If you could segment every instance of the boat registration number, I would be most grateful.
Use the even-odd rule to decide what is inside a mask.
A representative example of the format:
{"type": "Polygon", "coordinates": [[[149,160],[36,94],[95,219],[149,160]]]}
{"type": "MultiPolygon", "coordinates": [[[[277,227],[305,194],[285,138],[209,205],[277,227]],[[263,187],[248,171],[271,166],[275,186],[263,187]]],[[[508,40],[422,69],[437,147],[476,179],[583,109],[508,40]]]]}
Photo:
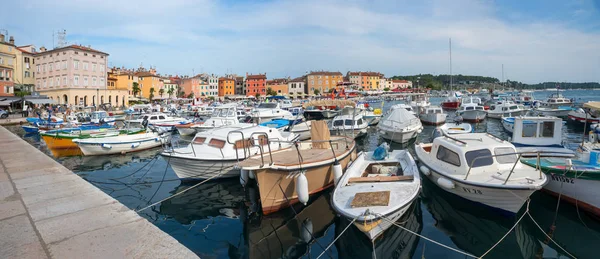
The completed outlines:
{"type": "Polygon", "coordinates": [[[482,195],[482,191],[478,189],[470,188],[466,187],[462,187],[463,191],[467,193],[473,194],[477,194],[482,195]]]}
{"type": "Polygon", "coordinates": [[[574,182],[573,178],[565,177],[566,176],[552,174],[551,177],[552,180],[554,181],[567,183],[574,184],[574,182]]]}

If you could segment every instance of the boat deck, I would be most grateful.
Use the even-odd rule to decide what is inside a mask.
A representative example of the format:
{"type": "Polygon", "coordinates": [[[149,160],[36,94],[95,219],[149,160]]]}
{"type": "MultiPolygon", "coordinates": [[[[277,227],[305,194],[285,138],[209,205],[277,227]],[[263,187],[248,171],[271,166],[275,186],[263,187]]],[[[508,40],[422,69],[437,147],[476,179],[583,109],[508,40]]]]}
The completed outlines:
{"type": "MultiPolygon", "coordinates": [[[[300,161],[304,164],[312,163],[329,160],[334,158],[334,151],[336,156],[340,156],[342,154],[347,152],[351,147],[350,145],[348,150],[345,145],[333,143],[333,152],[331,148],[323,149],[312,148],[306,149],[299,148],[300,156],[298,155],[298,151],[294,146],[288,149],[272,152],[272,161],[267,149],[265,150],[263,156],[265,165],[271,164],[279,166],[293,166],[298,165],[300,161]]],[[[239,163],[241,167],[260,167],[263,163],[260,155],[256,155],[239,163]]]]}

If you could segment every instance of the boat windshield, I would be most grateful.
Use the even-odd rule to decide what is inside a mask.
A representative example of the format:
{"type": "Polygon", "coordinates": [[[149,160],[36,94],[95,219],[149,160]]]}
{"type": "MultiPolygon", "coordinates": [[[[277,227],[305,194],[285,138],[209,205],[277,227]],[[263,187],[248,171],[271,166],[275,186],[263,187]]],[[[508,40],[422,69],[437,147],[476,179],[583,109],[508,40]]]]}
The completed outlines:
{"type": "Polygon", "coordinates": [[[275,103],[263,103],[259,104],[258,108],[262,108],[271,109],[277,108],[277,104],[275,103]]]}
{"type": "Polygon", "coordinates": [[[333,126],[342,126],[344,122],[341,120],[336,120],[333,122],[333,126]]]}
{"type": "Polygon", "coordinates": [[[473,167],[478,167],[487,166],[493,164],[493,159],[491,156],[491,151],[488,149],[481,149],[479,150],[475,150],[466,152],[465,155],[466,160],[469,166],[473,167]]]}
{"type": "Polygon", "coordinates": [[[346,119],[345,121],[345,125],[348,126],[352,126],[354,123],[354,121],[349,119],[346,119]]]}
{"type": "Polygon", "coordinates": [[[494,154],[496,155],[496,159],[498,163],[503,164],[512,164],[516,162],[517,160],[517,156],[514,149],[510,147],[499,147],[494,149],[494,154]]]}

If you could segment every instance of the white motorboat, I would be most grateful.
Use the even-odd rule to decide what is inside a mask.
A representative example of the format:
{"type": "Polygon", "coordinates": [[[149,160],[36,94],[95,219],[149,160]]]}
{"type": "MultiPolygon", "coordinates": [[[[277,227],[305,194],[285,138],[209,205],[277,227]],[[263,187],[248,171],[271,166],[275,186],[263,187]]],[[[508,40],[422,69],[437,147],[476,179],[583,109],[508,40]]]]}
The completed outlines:
{"type": "Polygon", "coordinates": [[[340,115],[334,117],[329,126],[329,129],[332,135],[347,136],[352,136],[356,138],[366,135],[369,124],[366,119],[363,118],[363,115],[358,112],[352,107],[346,107],[341,111],[340,115]]]}
{"type": "Polygon", "coordinates": [[[468,200],[516,214],[532,193],[542,188],[547,182],[547,177],[539,171],[520,162],[514,146],[508,142],[486,133],[473,133],[434,138],[433,143],[415,145],[415,152],[421,164],[420,170],[427,177],[443,189],[468,200]]]}
{"type": "Polygon", "coordinates": [[[575,152],[563,146],[562,133],[562,128],[564,123],[561,118],[555,117],[541,117],[529,116],[527,117],[522,116],[518,117],[512,117],[502,118],[502,123],[505,130],[512,133],[511,142],[516,147],[517,151],[523,153],[522,157],[532,157],[537,156],[539,151],[541,157],[573,157],[575,152]]]}
{"type": "Polygon", "coordinates": [[[90,114],[90,122],[92,123],[99,124],[103,124],[105,123],[110,125],[114,125],[115,123],[115,118],[111,116],[105,111],[95,111],[90,114]]]}
{"type": "Polygon", "coordinates": [[[501,119],[501,117],[510,117],[517,116],[526,115],[529,110],[522,105],[517,104],[513,103],[515,102],[503,100],[505,101],[500,101],[495,104],[491,105],[489,110],[487,112],[487,117],[497,119],[501,119]]]}
{"type": "Polygon", "coordinates": [[[304,103],[302,106],[304,110],[304,115],[308,120],[317,119],[330,119],[334,117],[339,114],[341,108],[348,106],[357,106],[353,101],[347,100],[323,99],[325,100],[315,100],[304,103]]]}
{"type": "Polygon", "coordinates": [[[231,104],[226,104],[215,108],[212,114],[212,116],[203,123],[194,125],[193,124],[190,128],[196,131],[196,133],[199,132],[224,126],[229,126],[239,124],[237,112],[237,105],[233,103],[231,104]]]}
{"type": "Polygon", "coordinates": [[[572,107],[566,106],[561,106],[557,108],[553,108],[535,107],[532,111],[532,115],[545,116],[566,117],[568,117],[570,112],[574,110],[572,107]]]}
{"type": "Polygon", "coordinates": [[[146,114],[142,115],[136,119],[126,121],[127,123],[135,125],[142,125],[144,121],[147,121],[149,126],[154,126],[159,128],[163,131],[173,131],[176,125],[183,123],[187,123],[189,121],[185,119],[177,117],[171,117],[163,113],[154,113],[152,114],[146,114]]]}
{"type": "Polygon", "coordinates": [[[568,117],[570,121],[575,122],[591,124],[596,123],[600,123],[600,102],[588,102],[583,105],[583,108],[574,109],[568,113],[568,117]]]}
{"type": "Polygon", "coordinates": [[[268,102],[260,103],[259,106],[250,113],[253,122],[258,123],[267,122],[274,119],[283,119],[294,120],[295,118],[292,113],[288,111],[281,108],[279,103],[275,102],[268,102]]]}
{"type": "Polygon", "coordinates": [[[408,111],[416,117],[417,115],[417,114],[412,106],[402,103],[398,104],[396,104],[390,107],[390,111],[389,109],[388,113],[396,109],[404,109],[408,111]]]}
{"type": "Polygon", "coordinates": [[[298,140],[302,141],[307,140],[311,138],[311,129],[312,121],[303,121],[299,122],[296,122],[292,125],[288,127],[288,128],[284,130],[292,133],[298,135],[298,140]]]}
{"type": "Polygon", "coordinates": [[[363,111],[362,110],[363,118],[368,122],[369,126],[374,126],[378,124],[379,123],[382,116],[382,110],[378,108],[377,109],[373,109],[369,107],[369,108],[363,111]]]}
{"type": "Polygon", "coordinates": [[[235,125],[222,127],[197,133],[191,143],[183,147],[175,147],[169,150],[165,150],[161,155],[165,157],[179,178],[202,179],[217,178],[238,177],[240,172],[236,165],[241,161],[249,157],[260,153],[262,148],[265,152],[287,148],[291,146],[291,142],[297,138],[297,135],[279,131],[279,130],[262,126],[255,126],[251,124],[240,123],[235,125]]]}
{"type": "Polygon", "coordinates": [[[157,133],[159,132],[149,132],[142,134],[122,135],[98,138],[77,139],[73,139],[73,142],[77,144],[77,145],[85,156],[116,154],[122,154],[140,151],[161,146],[168,142],[168,135],[157,133]]]}
{"type": "Polygon", "coordinates": [[[481,99],[478,97],[471,96],[468,98],[463,98],[461,105],[456,113],[458,115],[462,117],[464,121],[476,123],[481,122],[486,118],[487,114],[484,107],[481,103],[481,99]]]}
{"type": "Polygon", "coordinates": [[[416,94],[418,95],[410,96],[409,98],[410,100],[409,105],[414,109],[417,114],[420,114],[424,112],[426,108],[430,106],[431,104],[425,94],[416,94]]]}
{"type": "Polygon", "coordinates": [[[432,125],[438,125],[446,123],[446,119],[447,115],[442,109],[441,107],[437,106],[429,106],[421,109],[421,111],[419,114],[419,118],[423,124],[432,125]]]}
{"type": "Polygon", "coordinates": [[[399,143],[405,143],[414,138],[422,131],[423,127],[420,120],[414,115],[414,113],[400,106],[397,108],[392,108],[381,120],[377,127],[382,138],[399,143]]]}
{"type": "Polygon", "coordinates": [[[332,205],[336,212],[351,220],[356,219],[354,225],[373,241],[379,236],[403,215],[418,196],[421,184],[420,177],[415,161],[407,150],[396,150],[391,152],[382,160],[373,160],[373,152],[361,152],[356,159],[348,168],[337,184],[333,194],[332,205]]]}
{"type": "Polygon", "coordinates": [[[555,109],[560,107],[561,106],[571,106],[574,104],[573,103],[570,99],[566,98],[559,93],[553,93],[544,101],[539,102],[540,106],[540,107],[547,108],[553,108],[555,109]]]}

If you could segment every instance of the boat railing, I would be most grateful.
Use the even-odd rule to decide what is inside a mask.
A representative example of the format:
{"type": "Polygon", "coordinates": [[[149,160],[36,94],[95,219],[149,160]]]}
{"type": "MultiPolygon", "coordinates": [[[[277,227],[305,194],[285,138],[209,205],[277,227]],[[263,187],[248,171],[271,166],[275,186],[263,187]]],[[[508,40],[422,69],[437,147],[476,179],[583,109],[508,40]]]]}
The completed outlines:
{"type": "Polygon", "coordinates": [[[270,164],[271,166],[274,162],[273,163],[272,151],[270,145],[271,142],[267,133],[265,132],[254,132],[250,135],[250,139],[254,140],[254,136],[258,136],[257,140],[259,141],[252,141],[252,145],[259,148],[261,159],[261,169],[264,165],[264,150],[263,145],[267,145],[270,159],[270,164]],[[263,140],[262,138],[261,140],[260,136],[264,136],[263,140]],[[267,141],[264,144],[263,141],[267,141]]]}
{"type": "MultiPolygon", "coordinates": [[[[243,132],[242,131],[234,130],[235,131],[230,131],[227,135],[227,143],[228,143],[235,146],[237,141],[235,142],[231,142],[230,137],[230,135],[237,133],[241,135],[241,139],[242,147],[244,154],[244,158],[242,159],[246,159],[248,156],[250,152],[249,147],[246,145],[247,143],[246,139],[243,132]],[[248,150],[248,155],[247,153],[248,150]]],[[[239,156],[237,150],[235,150],[236,158],[237,161],[241,160],[239,158],[239,156]]]]}
{"type": "Polygon", "coordinates": [[[540,165],[540,160],[543,154],[570,154],[565,152],[551,151],[527,151],[525,152],[517,152],[501,154],[477,157],[472,160],[466,175],[465,174],[464,180],[467,180],[473,166],[476,161],[481,159],[490,158],[494,158],[504,156],[509,156],[518,155],[518,156],[513,165],[507,177],[503,183],[505,185],[513,173],[516,166],[520,161],[521,157],[524,155],[531,155],[535,154],[537,161],[535,169],[539,171],[539,179],[542,179],[542,171],[540,165]]]}

